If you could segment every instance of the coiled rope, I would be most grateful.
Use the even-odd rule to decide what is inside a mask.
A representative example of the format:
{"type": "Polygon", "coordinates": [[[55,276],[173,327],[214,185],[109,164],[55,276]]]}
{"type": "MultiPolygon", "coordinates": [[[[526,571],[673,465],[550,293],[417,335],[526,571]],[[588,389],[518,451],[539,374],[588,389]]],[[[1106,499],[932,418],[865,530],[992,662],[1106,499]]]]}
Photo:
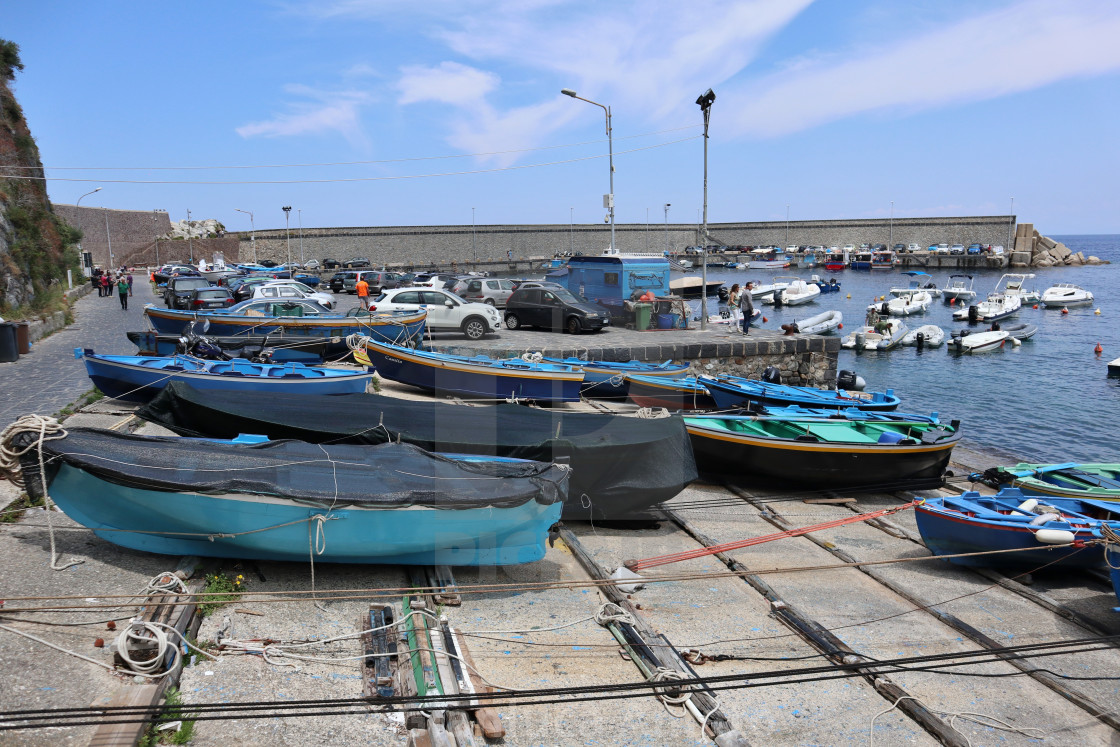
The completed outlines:
{"type": "Polygon", "coordinates": [[[1120,553],[1120,535],[1109,523],[1102,523],[1100,527],[1102,537],[1104,541],[1104,550],[1105,562],[1108,567],[1113,570],[1120,570],[1120,565],[1113,565],[1110,555],[1110,551],[1120,553]]]}

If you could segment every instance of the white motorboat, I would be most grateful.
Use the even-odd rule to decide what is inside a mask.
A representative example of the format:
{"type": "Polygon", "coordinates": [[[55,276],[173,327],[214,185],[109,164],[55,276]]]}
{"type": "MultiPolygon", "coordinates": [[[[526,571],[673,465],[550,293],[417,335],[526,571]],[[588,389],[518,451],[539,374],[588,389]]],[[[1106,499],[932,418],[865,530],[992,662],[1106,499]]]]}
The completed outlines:
{"type": "Polygon", "coordinates": [[[1002,348],[1010,336],[1008,332],[1002,330],[986,331],[970,333],[969,330],[963,330],[953,333],[949,346],[951,350],[963,353],[977,353],[988,352],[1002,348]]]}
{"type": "Polygon", "coordinates": [[[1108,376],[1120,376],[1120,357],[1108,363],[1108,376]]]}
{"type": "Polygon", "coordinates": [[[803,334],[830,334],[835,330],[839,328],[842,323],[843,317],[840,311],[832,310],[828,310],[819,314],[794,322],[797,332],[803,334]]]}
{"type": "Polygon", "coordinates": [[[973,279],[971,275],[963,274],[950,275],[948,283],[942,290],[942,298],[945,303],[952,304],[959,301],[966,304],[971,302],[976,297],[977,293],[972,287],[973,283],[973,279]]]}
{"type": "Polygon", "coordinates": [[[932,348],[941,346],[944,342],[945,338],[945,331],[936,325],[923,325],[907,333],[900,342],[904,346],[928,347],[932,348]]]}
{"type": "Polygon", "coordinates": [[[1032,337],[1038,330],[1037,326],[1029,323],[1014,323],[1016,324],[999,325],[999,329],[1007,332],[1011,338],[1021,341],[1032,337]]]}
{"type": "Polygon", "coordinates": [[[912,314],[925,312],[932,302],[932,298],[926,290],[904,290],[898,296],[889,300],[869,305],[867,310],[872,310],[882,315],[899,316],[907,316],[912,314]]]}
{"type": "Polygon", "coordinates": [[[901,319],[883,319],[874,326],[863,326],[841,340],[842,348],[861,350],[889,350],[899,345],[909,330],[901,319]]]}
{"type": "Polygon", "coordinates": [[[773,299],[775,306],[797,306],[812,302],[822,293],[819,286],[796,277],[788,278],[781,278],[789,281],[785,288],[775,293],[773,299]]]}
{"type": "Polygon", "coordinates": [[[753,299],[760,299],[766,296],[770,296],[777,292],[783,290],[788,286],[788,282],[776,282],[763,284],[755,283],[750,292],[753,299]]]}
{"type": "Polygon", "coordinates": [[[1007,273],[1002,276],[995,286],[994,291],[1008,295],[1017,295],[1023,304],[1030,304],[1040,301],[1041,293],[1036,289],[1028,289],[1024,288],[1025,281],[1036,276],[1032,273],[1007,273]]]}
{"type": "Polygon", "coordinates": [[[1041,303],[1048,308],[1064,308],[1088,305],[1093,302],[1094,296],[1090,291],[1083,289],[1076,285],[1068,283],[1058,283],[1044,291],[1040,299],[1041,303]]]}
{"type": "Polygon", "coordinates": [[[986,300],[974,305],[959,309],[953,312],[953,319],[959,321],[963,320],[985,322],[995,321],[1012,316],[1018,312],[1021,307],[1021,302],[1018,296],[1010,296],[1000,293],[990,293],[986,300]]]}
{"type": "Polygon", "coordinates": [[[941,297],[942,291],[932,280],[932,276],[925,272],[921,271],[908,271],[900,274],[910,276],[908,287],[896,287],[889,289],[888,293],[893,296],[898,296],[916,290],[923,290],[930,294],[931,297],[941,297]]]}

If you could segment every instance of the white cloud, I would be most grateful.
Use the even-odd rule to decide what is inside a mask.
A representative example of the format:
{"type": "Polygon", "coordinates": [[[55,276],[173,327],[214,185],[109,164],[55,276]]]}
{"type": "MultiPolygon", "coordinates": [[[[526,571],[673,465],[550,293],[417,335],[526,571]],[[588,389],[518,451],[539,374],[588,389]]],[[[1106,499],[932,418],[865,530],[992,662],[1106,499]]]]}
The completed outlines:
{"type": "Polygon", "coordinates": [[[402,68],[397,87],[400,91],[399,104],[408,104],[431,101],[470,107],[499,86],[500,80],[497,75],[454,62],[444,62],[436,67],[412,66],[402,68]]]}
{"type": "Polygon", "coordinates": [[[732,129],[743,135],[774,136],[801,130],[860,113],[886,109],[915,112],[953,104],[982,100],[1037,88],[1068,78],[1094,75],[1120,69],[1120,5],[1111,0],[1072,3],[1061,0],[1035,0],[960,21],[949,26],[839,64],[831,54],[829,63],[807,64],[732,88],[725,100],[735,101],[732,129]]]}
{"type": "Polygon", "coordinates": [[[372,96],[366,92],[355,90],[325,91],[302,85],[289,85],[285,90],[289,93],[306,99],[289,103],[287,112],[277,114],[267,120],[249,123],[237,128],[236,132],[243,138],[262,137],[286,137],[335,133],[341,135],[353,146],[368,150],[369,142],[361,124],[360,110],[372,100],[372,96]]]}

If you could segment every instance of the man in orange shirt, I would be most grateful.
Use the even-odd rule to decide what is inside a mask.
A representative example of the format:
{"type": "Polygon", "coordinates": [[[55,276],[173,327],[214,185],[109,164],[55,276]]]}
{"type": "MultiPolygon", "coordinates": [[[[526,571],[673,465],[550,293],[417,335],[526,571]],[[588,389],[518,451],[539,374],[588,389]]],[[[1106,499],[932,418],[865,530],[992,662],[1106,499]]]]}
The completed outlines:
{"type": "Polygon", "coordinates": [[[369,287],[363,276],[362,278],[360,275],[355,287],[362,309],[368,310],[369,306],[369,287]]]}

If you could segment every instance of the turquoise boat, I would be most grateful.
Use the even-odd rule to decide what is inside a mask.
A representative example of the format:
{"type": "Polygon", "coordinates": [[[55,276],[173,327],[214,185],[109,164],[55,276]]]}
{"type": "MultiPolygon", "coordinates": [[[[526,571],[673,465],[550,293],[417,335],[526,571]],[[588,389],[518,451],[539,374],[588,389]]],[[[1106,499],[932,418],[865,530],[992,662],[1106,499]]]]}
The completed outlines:
{"type": "MultiPolygon", "coordinates": [[[[162,554],[304,562],[313,554],[316,562],[477,566],[528,563],[544,557],[549,531],[559,519],[567,489],[569,468],[547,463],[489,457],[438,455],[404,443],[370,446],[311,444],[293,440],[236,442],[172,437],[148,437],[75,427],[63,438],[42,443],[50,496],[67,515],[105,540],[131,549],[162,554]]],[[[31,495],[43,495],[34,436],[20,435],[16,447],[32,446],[22,457],[22,472],[31,495]]]]}

